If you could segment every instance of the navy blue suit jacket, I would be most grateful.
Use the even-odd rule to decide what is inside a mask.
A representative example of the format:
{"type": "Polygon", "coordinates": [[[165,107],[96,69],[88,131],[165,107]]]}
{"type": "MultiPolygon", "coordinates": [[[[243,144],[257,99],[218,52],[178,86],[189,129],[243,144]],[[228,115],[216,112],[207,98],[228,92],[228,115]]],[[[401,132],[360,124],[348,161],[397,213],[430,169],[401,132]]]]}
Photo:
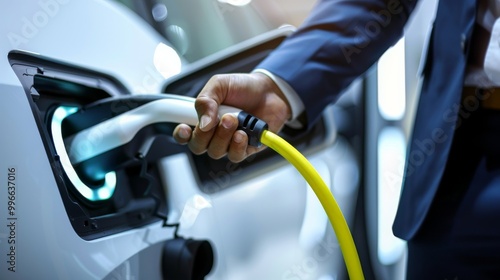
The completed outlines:
{"type": "MultiPolygon", "coordinates": [[[[305,105],[308,122],[313,123],[329,103],[334,102],[346,87],[356,78],[361,75],[391,46],[402,36],[405,23],[416,5],[417,0],[321,0],[303,25],[287,40],[257,67],[269,70],[289,83],[298,93],[305,105]]],[[[411,239],[417,232],[425,218],[439,185],[450,149],[458,115],[458,106],[462,89],[469,42],[472,34],[476,11],[476,0],[440,0],[424,70],[425,75],[406,164],[403,190],[398,211],[393,229],[396,235],[407,240],[411,239]]]]}

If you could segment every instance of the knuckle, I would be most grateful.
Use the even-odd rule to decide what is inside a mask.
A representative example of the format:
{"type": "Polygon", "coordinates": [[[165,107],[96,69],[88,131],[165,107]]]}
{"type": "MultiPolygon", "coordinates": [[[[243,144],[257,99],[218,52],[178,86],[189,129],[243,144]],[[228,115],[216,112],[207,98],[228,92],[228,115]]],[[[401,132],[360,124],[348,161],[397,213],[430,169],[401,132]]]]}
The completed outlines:
{"type": "Polygon", "coordinates": [[[227,74],[216,74],[212,76],[210,80],[211,81],[214,83],[219,84],[225,82],[228,76],[227,74]]]}
{"type": "Polygon", "coordinates": [[[238,163],[244,160],[245,159],[245,155],[244,154],[234,153],[230,153],[228,154],[228,158],[231,162],[236,163],[238,163]]]}
{"type": "Polygon", "coordinates": [[[206,96],[201,96],[197,98],[196,97],[194,105],[195,109],[199,114],[203,114],[209,112],[209,113],[214,112],[216,112],[218,108],[218,104],[217,103],[213,98],[206,96]]]}
{"type": "Polygon", "coordinates": [[[226,154],[224,151],[223,153],[217,150],[213,150],[209,149],[207,152],[208,156],[214,159],[219,159],[225,156],[226,154]]]}
{"type": "Polygon", "coordinates": [[[238,163],[244,160],[247,156],[245,144],[240,146],[232,146],[228,154],[228,159],[233,162],[238,163]]]}
{"type": "Polygon", "coordinates": [[[207,148],[207,144],[204,139],[206,139],[200,135],[196,133],[194,133],[192,138],[191,139],[188,143],[189,150],[190,149],[194,154],[199,155],[200,155],[206,152],[207,148]]]}
{"type": "Polygon", "coordinates": [[[206,151],[206,149],[192,145],[189,145],[189,148],[193,154],[197,155],[201,155],[205,153],[206,151]]]}

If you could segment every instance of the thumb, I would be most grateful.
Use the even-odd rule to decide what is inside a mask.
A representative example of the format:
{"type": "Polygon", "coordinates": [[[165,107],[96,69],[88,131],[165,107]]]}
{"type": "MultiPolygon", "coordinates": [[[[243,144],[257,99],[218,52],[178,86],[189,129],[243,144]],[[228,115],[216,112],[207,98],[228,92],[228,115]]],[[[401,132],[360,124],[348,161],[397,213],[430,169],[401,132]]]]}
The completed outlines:
{"type": "Polygon", "coordinates": [[[212,76],[201,91],[195,102],[195,108],[198,114],[199,120],[199,127],[201,131],[206,132],[216,127],[219,121],[218,113],[219,105],[223,103],[227,96],[230,87],[231,75],[220,74],[212,76]]]}
{"type": "Polygon", "coordinates": [[[201,131],[205,132],[209,131],[215,127],[218,123],[218,110],[219,106],[217,102],[213,99],[205,96],[199,96],[195,102],[195,108],[198,114],[199,120],[199,127],[201,131]]]}

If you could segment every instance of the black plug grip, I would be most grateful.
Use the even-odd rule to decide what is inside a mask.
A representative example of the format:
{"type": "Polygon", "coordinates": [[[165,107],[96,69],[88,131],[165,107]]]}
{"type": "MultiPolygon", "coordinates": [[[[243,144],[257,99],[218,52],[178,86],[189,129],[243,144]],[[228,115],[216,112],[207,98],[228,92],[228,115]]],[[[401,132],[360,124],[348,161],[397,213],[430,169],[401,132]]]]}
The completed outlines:
{"type": "Polygon", "coordinates": [[[248,136],[248,144],[255,147],[259,147],[262,145],[260,141],[263,131],[268,129],[268,124],[265,122],[245,112],[241,111],[238,115],[238,120],[239,124],[238,129],[243,130],[248,136]]]}

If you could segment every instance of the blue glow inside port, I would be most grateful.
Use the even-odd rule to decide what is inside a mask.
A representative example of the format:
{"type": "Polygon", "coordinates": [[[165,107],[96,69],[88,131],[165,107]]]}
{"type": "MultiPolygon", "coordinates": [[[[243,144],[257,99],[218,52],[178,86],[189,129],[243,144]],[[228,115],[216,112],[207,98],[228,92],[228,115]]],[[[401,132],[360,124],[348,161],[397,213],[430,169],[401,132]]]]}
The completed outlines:
{"type": "Polygon", "coordinates": [[[60,161],[67,176],[78,192],[87,199],[94,202],[107,200],[112,197],[116,187],[116,173],[113,171],[107,173],[104,177],[104,181],[102,185],[96,188],[96,187],[91,188],[84,183],[81,180],[70,161],[62,136],[61,126],[63,119],[79,110],[78,107],[66,106],[60,106],[55,111],[52,118],[51,125],[52,134],[55,147],[57,154],[59,155],[60,161]]]}

